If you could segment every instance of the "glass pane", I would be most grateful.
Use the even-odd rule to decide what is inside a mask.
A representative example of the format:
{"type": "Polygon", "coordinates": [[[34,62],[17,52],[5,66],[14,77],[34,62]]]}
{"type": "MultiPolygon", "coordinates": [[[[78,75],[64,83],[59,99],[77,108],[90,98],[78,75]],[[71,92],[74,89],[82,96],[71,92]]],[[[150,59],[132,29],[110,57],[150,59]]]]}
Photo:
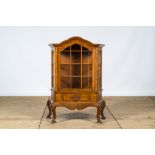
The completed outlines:
{"type": "Polygon", "coordinates": [[[71,88],[81,88],[81,77],[71,77],[71,88]]]}
{"type": "Polygon", "coordinates": [[[70,77],[61,77],[61,88],[70,88],[70,77]]]}
{"type": "Polygon", "coordinates": [[[70,76],[70,65],[68,64],[61,64],[60,67],[60,72],[61,76],[70,76]]]}
{"type": "Polygon", "coordinates": [[[88,52],[83,52],[82,55],[82,63],[88,63],[89,61],[88,62],[89,59],[88,52]]]}
{"type": "Polygon", "coordinates": [[[80,76],[81,74],[81,65],[79,64],[72,64],[71,67],[71,76],[80,76]]]}
{"type": "Polygon", "coordinates": [[[92,53],[86,48],[82,47],[82,63],[91,63],[92,61],[92,53]]]}
{"type": "Polygon", "coordinates": [[[82,64],[82,76],[92,76],[92,65],[90,64],[91,65],[87,64],[82,64]]]}
{"type": "Polygon", "coordinates": [[[65,63],[70,63],[70,52],[62,51],[61,54],[60,60],[62,64],[65,63]]]}
{"type": "Polygon", "coordinates": [[[82,88],[91,88],[92,86],[92,77],[82,77],[82,88]]]}
{"type": "Polygon", "coordinates": [[[73,44],[71,47],[72,50],[81,50],[81,45],[77,44],[73,44]]]}
{"type": "Polygon", "coordinates": [[[81,63],[81,51],[77,52],[71,52],[71,63],[81,63]]]}
{"type": "Polygon", "coordinates": [[[80,63],[81,61],[81,45],[75,44],[71,46],[71,63],[80,63]]]}

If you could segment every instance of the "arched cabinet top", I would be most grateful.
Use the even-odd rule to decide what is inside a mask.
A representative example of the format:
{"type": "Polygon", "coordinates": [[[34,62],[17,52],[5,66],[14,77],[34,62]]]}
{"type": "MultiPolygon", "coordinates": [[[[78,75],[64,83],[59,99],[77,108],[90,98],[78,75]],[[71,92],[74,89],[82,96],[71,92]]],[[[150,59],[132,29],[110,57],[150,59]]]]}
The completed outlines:
{"type": "Polygon", "coordinates": [[[95,44],[87,40],[77,36],[73,36],[75,37],[72,37],[59,43],[53,43],[48,45],[52,48],[54,47],[58,47],[62,49],[62,50],[68,47],[69,46],[73,45],[74,44],[78,44],[85,47],[89,49],[93,47],[96,47],[101,48],[105,46],[104,44],[96,44],[95,42],[95,44]]]}

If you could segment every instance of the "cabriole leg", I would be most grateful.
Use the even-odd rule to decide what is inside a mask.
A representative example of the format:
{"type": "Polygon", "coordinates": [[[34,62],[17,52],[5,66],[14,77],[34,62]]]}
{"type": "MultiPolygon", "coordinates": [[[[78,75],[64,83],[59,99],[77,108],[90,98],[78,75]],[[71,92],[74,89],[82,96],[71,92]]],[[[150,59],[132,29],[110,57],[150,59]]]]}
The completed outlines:
{"type": "Polygon", "coordinates": [[[56,121],[55,122],[56,116],[56,107],[54,103],[51,105],[52,115],[53,113],[53,115],[51,123],[55,123],[56,121]]]}
{"type": "Polygon", "coordinates": [[[53,102],[49,96],[47,103],[47,106],[49,111],[49,115],[48,113],[47,118],[51,118],[52,110],[51,111],[51,106],[53,103],[53,102]]]}
{"type": "Polygon", "coordinates": [[[96,116],[97,120],[97,123],[102,123],[101,119],[100,118],[101,110],[100,109],[100,105],[98,105],[97,108],[97,112],[96,116]]]}
{"type": "Polygon", "coordinates": [[[102,100],[100,103],[101,116],[102,119],[105,119],[104,113],[103,112],[105,108],[105,100],[102,100]]]}

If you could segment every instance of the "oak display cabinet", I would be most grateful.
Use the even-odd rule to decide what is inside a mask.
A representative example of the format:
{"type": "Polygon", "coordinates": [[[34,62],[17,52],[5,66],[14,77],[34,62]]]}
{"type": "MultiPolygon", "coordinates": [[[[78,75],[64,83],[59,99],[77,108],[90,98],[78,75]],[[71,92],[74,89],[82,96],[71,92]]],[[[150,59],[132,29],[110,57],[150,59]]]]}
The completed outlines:
{"type": "Polygon", "coordinates": [[[76,109],[80,110],[89,107],[97,107],[97,112],[96,116],[97,118],[97,122],[101,122],[100,115],[102,119],[106,119],[103,113],[105,106],[105,102],[102,98],[102,50],[103,44],[94,44],[91,42],[80,37],[73,37],[59,43],[49,44],[51,48],[51,95],[48,100],[47,104],[49,111],[47,118],[51,118],[52,114],[52,123],[54,123],[56,118],[56,107],[65,107],[72,110],[76,109]]]}

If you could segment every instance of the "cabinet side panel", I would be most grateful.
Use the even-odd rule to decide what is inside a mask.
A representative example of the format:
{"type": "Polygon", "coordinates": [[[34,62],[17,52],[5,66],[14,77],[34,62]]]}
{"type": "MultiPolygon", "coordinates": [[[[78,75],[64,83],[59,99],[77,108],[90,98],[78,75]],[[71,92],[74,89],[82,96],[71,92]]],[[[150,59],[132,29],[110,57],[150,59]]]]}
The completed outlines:
{"type": "Polygon", "coordinates": [[[103,97],[102,96],[102,48],[99,48],[98,51],[98,90],[99,98],[103,97]]]}
{"type": "Polygon", "coordinates": [[[54,67],[53,56],[54,51],[53,53],[53,48],[51,48],[51,74],[50,72],[51,78],[51,97],[53,97],[54,85],[54,69],[53,71],[54,67]]]}
{"type": "Polygon", "coordinates": [[[54,90],[57,91],[58,83],[56,82],[58,82],[57,78],[58,80],[57,71],[57,67],[58,69],[57,64],[58,66],[57,59],[57,55],[58,57],[57,50],[58,52],[57,48],[55,48],[54,53],[54,90]]]}
{"type": "Polygon", "coordinates": [[[97,92],[98,76],[98,71],[97,73],[98,65],[98,55],[97,57],[98,50],[99,49],[95,48],[93,50],[93,67],[94,65],[93,69],[94,79],[93,77],[94,87],[94,91],[97,92]]]}

